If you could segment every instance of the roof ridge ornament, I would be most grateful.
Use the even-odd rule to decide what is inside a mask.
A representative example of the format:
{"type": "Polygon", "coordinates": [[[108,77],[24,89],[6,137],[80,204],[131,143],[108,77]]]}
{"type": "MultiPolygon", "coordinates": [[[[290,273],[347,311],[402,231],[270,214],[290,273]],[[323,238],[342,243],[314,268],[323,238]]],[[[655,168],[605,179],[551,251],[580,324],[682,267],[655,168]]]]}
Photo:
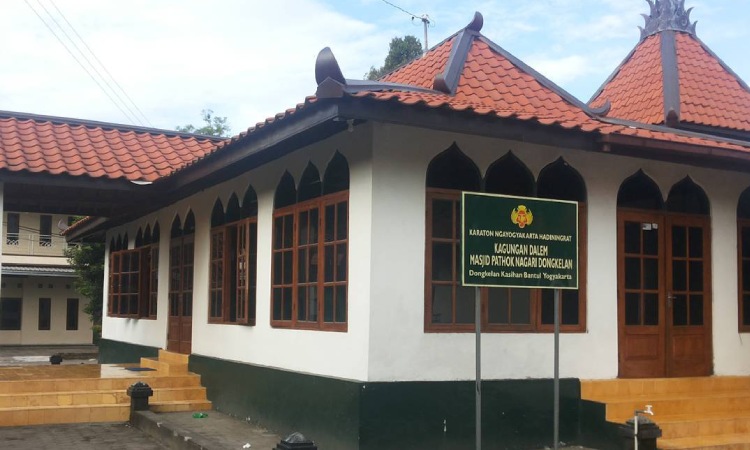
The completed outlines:
{"type": "Polygon", "coordinates": [[[647,37],[662,31],[669,30],[684,32],[696,36],[696,22],[690,22],[690,14],[693,8],[685,9],[685,0],[646,0],[649,4],[651,10],[649,15],[642,14],[645,20],[645,27],[638,27],[641,31],[641,35],[640,39],[643,40],[647,37]]]}

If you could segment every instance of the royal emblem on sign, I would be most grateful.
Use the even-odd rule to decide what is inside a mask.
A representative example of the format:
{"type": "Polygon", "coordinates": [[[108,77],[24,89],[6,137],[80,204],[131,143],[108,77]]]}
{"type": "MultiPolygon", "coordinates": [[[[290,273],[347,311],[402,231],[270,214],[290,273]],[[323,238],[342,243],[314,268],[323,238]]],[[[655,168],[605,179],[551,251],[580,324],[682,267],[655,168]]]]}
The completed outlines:
{"type": "Polygon", "coordinates": [[[527,225],[531,225],[533,221],[533,215],[531,211],[524,205],[520,205],[516,208],[514,208],[511,214],[511,222],[519,226],[519,228],[525,228],[527,225]]]}

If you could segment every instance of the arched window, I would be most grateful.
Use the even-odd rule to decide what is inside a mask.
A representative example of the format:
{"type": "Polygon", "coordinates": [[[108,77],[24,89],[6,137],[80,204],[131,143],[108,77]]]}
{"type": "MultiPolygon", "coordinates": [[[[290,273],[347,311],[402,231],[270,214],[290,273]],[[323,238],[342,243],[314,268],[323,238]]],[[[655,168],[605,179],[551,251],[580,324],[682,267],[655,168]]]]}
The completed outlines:
{"type": "Polygon", "coordinates": [[[747,188],[741,195],[739,200],[737,209],[738,231],[738,248],[740,265],[739,276],[740,287],[739,292],[739,330],[742,332],[750,332],[750,188],[747,188]]]}
{"type": "Polygon", "coordinates": [[[109,316],[114,317],[156,319],[156,313],[157,272],[158,256],[158,247],[151,243],[151,229],[148,225],[145,232],[139,227],[135,240],[134,249],[127,249],[128,237],[126,233],[122,239],[118,238],[117,244],[111,245],[108,302],[107,311],[109,316]]]}
{"type": "MultiPolygon", "coordinates": [[[[257,238],[257,202],[253,188],[249,186],[243,200],[252,204],[240,206],[238,196],[233,193],[228,202],[226,212],[215,207],[212,215],[211,232],[210,267],[209,323],[218,323],[255,325],[257,238]]],[[[219,199],[216,205],[220,205],[219,199]]]]}
{"type": "Polygon", "coordinates": [[[491,165],[487,172],[485,180],[485,192],[490,193],[529,197],[535,195],[535,188],[534,177],[529,170],[511,151],[491,165]]]}
{"type": "MultiPolygon", "coordinates": [[[[537,183],[528,167],[511,152],[491,164],[483,182],[477,166],[455,144],[431,160],[427,170],[427,187],[425,330],[443,332],[474,331],[474,288],[461,287],[460,276],[461,191],[484,191],[488,193],[529,197],[535,196],[580,202],[579,215],[585,217],[586,188],[581,175],[561,159],[544,168],[537,183]]],[[[551,322],[548,318],[551,302],[546,291],[535,289],[498,288],[481,288],[480,293],[482,304],[482,329],[489,332],[535,332],[552,330],[551,322]]],[[[585,297],[571,290],[563,295],[562,331],[585,331],[585,297]]],[[[584,260],[584,250],[579,259],[584,260]]],[[[586,281],[580,281],[582,288],[586,281]]]]}
{"type": "MultiPolygon", "coordinates": [[[[585,331],[586,305],[586,280],[587,254],[586,250],[587,222],[587,191],[582,175],[561,158],[541,170],[537,183],[537,193],[540,198],[574,201],[578,202],[578,230],[579,256],[578,260],[579,290],[563,290],[561,295],[560,314],[560,323],[562,331],[585,331]]],[[[554,327],[554,290],[541,290],[541,298],[539,318],[542,327],[554,327]]]]}
{"type": "Polygon", "coordinates": [[[656,183],[641,170],[625,180],[622,184],[618,192],[617,203],[618,207],[623,208],[643,209],[652,210],[662,210],[664,206],[663,197],[656,183]]]}
{"type": "MultiPolygon", "coordinates": [[[[538,315],[541,292],[537,289],[509,288],[491,288],[482,290],[482,300],[486,305],[485,326],[488,331],[536,331],[539,324],[538,315]]],[[[536,186],[532,172],[511,151],[490,165],[485,177],[484,186],[486,192],[496,194],[530,197],[535,195],[536,186]]]]}
{"type": "Polygon", "coordinates": [[[430,163],[427,170],[426,264],[425,273],[427,279],[425,300],[426,328],[435,331],[452,331],[462,327],[469,331],[474,321],[474,288],[460,286],[459,254],[461,249],[460,233],[461,191],[477,191],[481,189],[481,176],[478,167],[455,144],[436,156],[430,163]]]}
{"type": "Polygon", "coordinates": [[[310,163],[302,173],[298,191],[295,196],[294,181],[288,171],[283,175],[276,190],[274,206],[272,284],[272,326],[347,331],[348,267],[348,225],[349,175],[348,164],[343,156],[337,152],[327,166],[323,184],[316,167],[310,163]]]}
{"type": "Polygon", "coordinates": [[[667,211],[680,213],[691,214],[710,215],[710,208],[708,198],[703,189],[694,183],[690,177],[687,177],[682,180],[673,186],[669,193],[666,205],[667,211]]]}

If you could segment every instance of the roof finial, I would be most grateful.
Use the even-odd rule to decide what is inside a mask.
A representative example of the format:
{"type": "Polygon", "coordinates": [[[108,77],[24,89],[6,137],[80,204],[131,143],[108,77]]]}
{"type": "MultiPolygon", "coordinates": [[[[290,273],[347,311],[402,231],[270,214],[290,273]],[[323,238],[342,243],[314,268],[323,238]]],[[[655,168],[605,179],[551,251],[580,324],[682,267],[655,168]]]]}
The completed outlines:
{"type": "Polygon", "coordinates": [[[651,11],[649,15],[641,14],[645,19],[645,27],[640,27],[642,40],[649,36],[665,30],[671,30],[684,32],[695,35],[696,22],[690,22],[690,13],[693,8],[685,10],[684,4],[685,0],[645,0],[649,3],[651,11]]]}

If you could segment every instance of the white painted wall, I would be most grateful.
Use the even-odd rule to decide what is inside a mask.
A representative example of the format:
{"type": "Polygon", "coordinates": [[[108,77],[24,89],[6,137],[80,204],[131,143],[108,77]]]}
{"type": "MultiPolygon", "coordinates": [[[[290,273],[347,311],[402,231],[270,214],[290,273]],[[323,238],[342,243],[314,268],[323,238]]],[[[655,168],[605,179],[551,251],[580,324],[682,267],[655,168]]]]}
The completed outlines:
{"type": "MultiPolygon", "coordinates": [[[[491,163],[511,150],[525,163],[536,178],[543,167],[562,156],[585,178],[588,195],[588,244],[587,329],[586,333],[564,334],[561,338],[561,377],[612,378],[617,376],[617,322],[616,201],[619,185],[641,168],[658,183],[666,199],[672,185],[688,175],[705,190],[711,202],[713,217],[713,278],[715,373],[720,374],[749,373],[750,357],[743,342],[749,337],[737,333],[736,205],[739,193],[750,184],[749,175],[666,163],[475,137],[425,131],[390,125],[377,125],[374,132],[373,189],[373,252],[372,272],[369,379],[373,381],[417,380],[468,380],[474,378],[474,335],[470,333],[424,333],[425,177],[429,160],[455,142],[485,172],[491,163]]],[[[488,379],[525,378],[548,378],[553,376],[553,338],[552,334],[486,333],[483,337],[483,376],[488,379]]]]}
{"type": "MultiPolygon", "coordinates": [[[[369,124],[331,138],[204,191],[139,220],[110,231],[106,240],[126,231],[133,240],[139,228],[159,221],[161,232],[159,311],[158,320],[104,318],[104,338],[158,347],[166,347],[169,228],[176,213],[183,219],[191,208],[196,216],[196,239],[193,332],[193,352],[202,355],[313,374],[367,381],[424,380],[468,380],[474,378],[474,337],[472,333],[424,333],[425,177],[429,160],[455,142],[483,171],[511,149],[537,177],[543,168],[561,156],[585,177],[588,195],[587,331],[562,335],[561,376],[584,378],[614,378],[617,374],[617,326],[616,195],[622,182],[641,168],[656,181],[666,198],[672,185],[688,175],[705,190],[711,203],[712,224],[714,368],[717,374],[749,373],[750,359],[745,343],[749,336],[737,332],[736,204],[740,192],[750,184],[750,175],[625,157],[380,124],[369,124]],[[325,166],[337,149],[348,159],[351,174],[349,241],[349,330],[345,333],[270,328],[271,230],[274,191],[283,172],[288,169],[297,182],[309,160],[324,174],[325,166]],[[208,258],[211,209],[218,196],[225,206],[233,191],[241,198],[250,183],[258,194],[259,210],[257,326],[208,324],[208,258]]],[[[483,335],[483,373],[486,379],[525,378],[548,378],[552,376],[553,334],[489,333],[483,335]]]]}
{"type": "MultiPolygon", "coordinates": [[[[149,216],[110,231],[107,236],[108,243],[114,235],[127,233],[131,240],[130,249],[139,228],[158,220],[161,227],[158,320],[114,318],[103,318],[103,338],[166,348],[168,300],[169,232],[173,218],[179,214],[183,223],[189,209],[193,211],[196,219],[193,324],[192,352],[196,354],[259,365],[348,379],[367,380],[367,341],[369,334],[369,290],[371,247],[371,197],[370,126],[358,126],[353,133],[343,133],[245,174],[192,196],[149,216]],[[322,178],[328,163],[337,150],[346,157],[350,170],[348,332],[333,332],[279,329],[270,327],[272,217],[274,192],[283,172],[287,169],[298,183],[309,160],[316,165],[322,178]],[[258,195],[258,229],[257,326],[208,324],[208,308],[210,215],[217,197],[226,205],[233,191],[241,200],[249,183],[258,195]]],[[[105,293],[109,285],[105,281],[105,293]]]]}

